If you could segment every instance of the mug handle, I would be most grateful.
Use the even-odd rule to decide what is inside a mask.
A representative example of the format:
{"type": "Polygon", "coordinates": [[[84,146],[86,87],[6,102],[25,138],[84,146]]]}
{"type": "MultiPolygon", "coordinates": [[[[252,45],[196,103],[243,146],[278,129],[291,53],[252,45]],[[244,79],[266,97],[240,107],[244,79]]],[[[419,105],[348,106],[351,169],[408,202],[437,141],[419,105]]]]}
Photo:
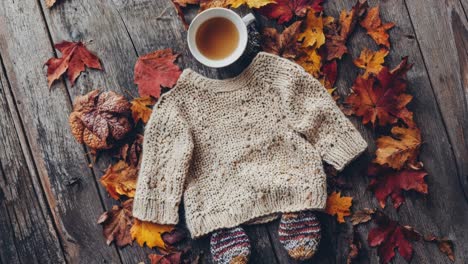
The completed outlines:
{"type": "Polygon", "coordinates": [[[254,22],[256,18],[255,17],[252,13],[250,13],[248,14],[243,17],[242,18],[243,21],[246,26],[247,26],[253,22],[254,22]]]}

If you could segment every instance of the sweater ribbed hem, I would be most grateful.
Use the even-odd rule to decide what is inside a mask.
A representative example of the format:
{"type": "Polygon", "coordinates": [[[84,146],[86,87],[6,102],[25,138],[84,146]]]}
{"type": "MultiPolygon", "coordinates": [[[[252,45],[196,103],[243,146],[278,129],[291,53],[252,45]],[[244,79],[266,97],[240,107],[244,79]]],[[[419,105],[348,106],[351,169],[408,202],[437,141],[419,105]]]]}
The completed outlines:
{"type": "Polygon", "coordinates": [[[325,184],[322,186],[313,186],[307,191],[303,188],[298,188],[294,190],[288,195],[277,193],[265,194],[265,196],[256,200],[246,200],[241,202],[248,202],[248,204],[237,203],[233,203],[222,212],[218,212],[208,211],[200,213],[190,213],[194,217],[186,219],[188,228],[192,238],[197,238],[219,229],[232,228],[248,222],[260,217],[277,213],[294,212],[309,210],[316,210],[323,211],[326,205],[326,189],[325,184]]]}
{"type": "Polygon", "coordinates": [[[362,137],[359,133],[346,133],[341,135],[332,142],[333,146],[325,153],[324,159],[327,163],[333,166],[336,170],[340,171],[344,169],[347,165],[365,151],[367,147],[367,143],[362,137]]]}
{"type": "Polygon", "coordinates": [[[171,206],[166,203],[163,203],[164,199],[160,199],[140,198],[135,198],[133,205],[133,216],[138,219],[143,221],[147,221],[160,224],[174,225],[179,222],[178,206],[171,206]]]}

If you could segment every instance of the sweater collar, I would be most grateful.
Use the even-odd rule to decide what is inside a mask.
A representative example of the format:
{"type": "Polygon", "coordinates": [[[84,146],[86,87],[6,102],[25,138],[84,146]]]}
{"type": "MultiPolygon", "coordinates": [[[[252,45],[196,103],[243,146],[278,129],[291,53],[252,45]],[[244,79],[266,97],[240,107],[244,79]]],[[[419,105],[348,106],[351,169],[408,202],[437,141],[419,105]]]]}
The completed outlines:
{"type": "Polygon", "coordinates": [[[263,70],[273,63],[272,59],[277,56],[264,52],[259,52],[248,66],[238,75],[232,78],[224,79],[215,79],[206,77],[190,68],[185,69],[180,77],[179,83],[180,82],[188,81],[205,90],[215,92],[227,92],[237,90],[252,84],[260,83],[264,83],[265,80],[263,70]]]}

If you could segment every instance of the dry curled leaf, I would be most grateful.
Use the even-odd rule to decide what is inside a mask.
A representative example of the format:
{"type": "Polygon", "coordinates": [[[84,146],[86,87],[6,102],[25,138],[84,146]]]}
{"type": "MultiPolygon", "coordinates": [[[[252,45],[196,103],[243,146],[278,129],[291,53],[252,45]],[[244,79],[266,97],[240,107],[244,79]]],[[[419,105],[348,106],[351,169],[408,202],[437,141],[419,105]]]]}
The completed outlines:
{"type": "Polygon", "coordinates": [[[353,229],[353,234],[352,238],[349,239],[349,252],[347,258],[346,264],[351,264],[358,260],[362,246],[362,244],[358,234],[354,228],[353,229]]]}
{"type": "Polygon", "coordinates": [[[134,223],[130,231],[132,239],[135,239],[140,246],[143,247],[145,243],[150,248],[156,247],[166,249],[166,246],[161,236],[166,232],[170,232],[174,229],[174,225],[162,225],[150,222],[138,220],[139,219],[134,219],[134,223]]]}
{"type": "Polygon", "coordinates": [[[130,230],[132,225],[132,206],[134,200],[130,199],[122,203],[122,206],[113,206],[111,210],[104,213],[100,216],[97,223],[103,225],[103,234],[107,241],[108,246],[115,241],[115,244],[120,247],[128,245],[132,243],[132,239],[130,234],[130,230]]]}
{"type": "Polygon", "coordinates": [[[363,79],[368,77],[370,73],[376,74],[380,72],[382,70],[384,61],[389,52],[387,49],[381,49],[378,51],[373,51],[369,49],[365,48],[364,49],[361,53],[358,59],[354,60],[354,64],[358,67],[364,69],[365,71],[363,75],[363,79]]]}
{"type": "Polygon", "coordinates": [[[121,198],[119,197],[122,195],[129,197],[134,197],[136,188],[136,184],[138,175],[138,168],[131,166],[122,160],[117,163],[111,166],[109,166],[105,173],[100,180],[101,184],[104,186],[111,197],[117,200],[121,198]]]}
{"type": "Polygon", "coordinates": [[[302,17],[306,15],[308,8],[314,12],[320,12],[324,10],[322,6],[323,0],[276,0],[276,3],[269,4],[261,8],[260,8],[259,12],[263,15],[270,19],[277,19],[279,25],[290,21],[295,14],[298,17],[302,17]]]}
{"type": "Polygon", "coordinates": [[[325,211],[330,215],[336,215],[337,219],[339,223],[343,223],[345,222],[344,217],[347,216],[351,215],[350,210],[351,205],[352,207],[352,197],[341,196],[341,192],[332,192],[328,197],[325,211]]]}
{"type": "Polygon", "coordinates": [[[377,148],[374,162],[381,165],[385,165],[398,170],[402,168],[407,164],[412,164],[416,163],[417,158],[421,144],[421,139],[420,130],[417,128],[413,128],[393,127],[391,131],[392,136],[383,136],[378,138],[376,142],[377,148]]]}
{"type": "Polygon", "coordinates": [[[398,208],[405,200],[403,193],[403,191],[410,191],[410,190],[421,193],[426,194],[428,193],[428,186],[425,182],[425,177],[428,174],[423,170],[404,169],[397,171],[387,168],[379,167],[381,166],[371,165],[368,170],[368,175],[372,177],[369,187],[374,193],[376,198],[379,202],[380,206],[384,208],[386,204],[387,197],[390,196],[393,203],[394,208],[398,208]]]}
{"type": "Polygon", "coordinates": [[[117,149],[117,153],[114,153],[114,156],[126,162],[130,165],[136,167],[138,167],[142,151],[143,140],[144,138],[142,134],[136,134],[134,138],[129,142],[125,144],[124,144],[117,149]]]}
{"type": "Polygon", "coordinates": [[[182,229],[176,228],[174,230],[162,234],[162,238],[166,245],[172,246],[180,242],[186,238],[186,233],[181,230],[182,229]]]}
{"type": "Polygon", "coordinates": [[[200,0],[200,11],[203,11],[210,8],[221,7],[229,7],[230,3],[230,0],[200,0]]]}
{"type": "Polygon", "coordinates": [[[291,59],[295,59],[300,53],[300,43],[297,42],[297,37],[300,28],[301,22],[297,21],[290,26],[285,28],[280,35],[275,28],[264,28],[262,35],[262,42],[261,44],[263,51],[278,55],[285,58],[291,59]]]}
{"type": "Polygon", "coordinates": [[[112,147],[115,141],[123,139],[131,130],[133,126],[130,116],[130,103],[121,95],[119,95],[112,91],[104,92],[97,90],[93,90],[87,94],[76,98],[74,102],[73,111],[70,115],[69,122],[72,132],[77,141],[83,143],[96,150],[103,149],[108,149],[112,147]]]}
{"type": "Polygon", "coordinates": [[[365,223],[371,220],[372,219],[372,215],[375,213],[375,209],[365,208],[363,209],[358,211],[354,213],[353,214],[351,218],[351,222],[353,226],[356,225],[358,225],[362,223],[365,223]]]}
{"type": "Polygon", "coordinates": [[[178,251],[180,252],[174,252],[162,255],[158,254],[152,254],[148,255],[148,256],[150,260],[150,264],[179,264],[183,263],[181,258],[182,256],[182,252],[178,251]]]}
{"type": "Polygon", "coordinates": [[[48,87],[50,88],[54,81],[57,80],[66,72],[72,87],[74,85],[75,81],[78,77],[85,69],[85,67],[102,70],[102,68],[98,57],[89,51],[82,42],[71,42],[65,41],[53,46],[62,53],[62,57],[58,58],[51,58],[44,64],[48,67],[47,72],[48,87]]]}
{"type": "Polygon", "coordinates": [[[454,246],[453,241],[450,240],[446,238],[439,238],[431,234],[432,235],[425,236],[424,239],[425,241],[430,242],[436,243],[440,251],[446,255],[453,262],[455,261],[454,248],[453,250],[454,246]]]}
{"type": "Polygon", "coordinates": [[[131,101],[131,106],[132,116],[135,123],[136,123],[140,120],[145,124],[147,123],[151,115],[152,111],[152,109],[148,106],[153,106],[156,102],[156,101],[153,97],[149,96],[143,96],[145,97],[136,98],[131,101]]]}
{"type": "Polygon", "coordinates": [[[317,14],[313,12],[308,12],[305,22],[302,25],[303,28],[298,36],[298,40],[302,42],[302,47],[313,47],[316,49],[320,48],[325,42],[325,36],[323,30],[323,18],[321,14],[317,14]]]}
{"type": "Polygon", "coordinates": [[[390,262],[395,257],[395,250],[397,250],[402,257],[408,262],[411,260],[413,252],[413,247],[411,241],[415,241],[420,239],[420,234],[408,226],[402,226],[397,222],[388,218],[387,216],[380,212],[377,212],[375,218],[377,226],[369,231],[368,240],[370,247],[378,247],[377,251],[381,262],[385,264],[390,262]]]}
{"type": "Polygon", "coordinates": [[[161,92],[161,87],[172,88],[176,83],[181,73],[180,68],[176,65],[174,63],[178,56],[178,54],[174,54],[170,48],[162,50],[158,50],[140,57],[138,59],[135,65],[134,74],[134,81],[138,86],[140,96],[152,96],[159,99],[161,92]]]}
{"type": "Polygon", "coordinates": [[[389,36],[387,30],[393,28],[395,24],[393,23],[388,23],[382,24],[379,12],[379,5],[368,10],[366,17],[361,21],[361,26],[367,30],[367,33],[377,44],[385,46],[388,50],[390,47],[389,36]]]}

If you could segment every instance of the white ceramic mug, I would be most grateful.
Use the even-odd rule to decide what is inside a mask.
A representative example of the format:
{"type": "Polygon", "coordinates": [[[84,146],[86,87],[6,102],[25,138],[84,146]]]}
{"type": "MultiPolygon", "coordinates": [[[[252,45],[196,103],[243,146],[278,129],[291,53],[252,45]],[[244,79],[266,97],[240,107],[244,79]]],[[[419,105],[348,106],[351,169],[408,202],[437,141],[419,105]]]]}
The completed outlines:
{"type": "Polygon", "coordinates": [[[246,48],[248,40],[248,35],[247,26],[255,20],[254,15],[250,13],[241,18],[237,13],[229,9],[223,8],[212,8],[204,11],[199,14],[194,18],[189,27],[187,37],[188,45],[191,53],[198,61],[207,66],[215,68],[219,68],[227,66],[236,61],[243,53],[246,48]],[[199,50],[196,44],[196,34],[199,27],[206,21],[216,17],[221,17],[230,20],[236,27],[239,34],[239,40],[238,45],[234,51],[227,57],[219,60],[210,59],[204,56],[199,50]]]}

